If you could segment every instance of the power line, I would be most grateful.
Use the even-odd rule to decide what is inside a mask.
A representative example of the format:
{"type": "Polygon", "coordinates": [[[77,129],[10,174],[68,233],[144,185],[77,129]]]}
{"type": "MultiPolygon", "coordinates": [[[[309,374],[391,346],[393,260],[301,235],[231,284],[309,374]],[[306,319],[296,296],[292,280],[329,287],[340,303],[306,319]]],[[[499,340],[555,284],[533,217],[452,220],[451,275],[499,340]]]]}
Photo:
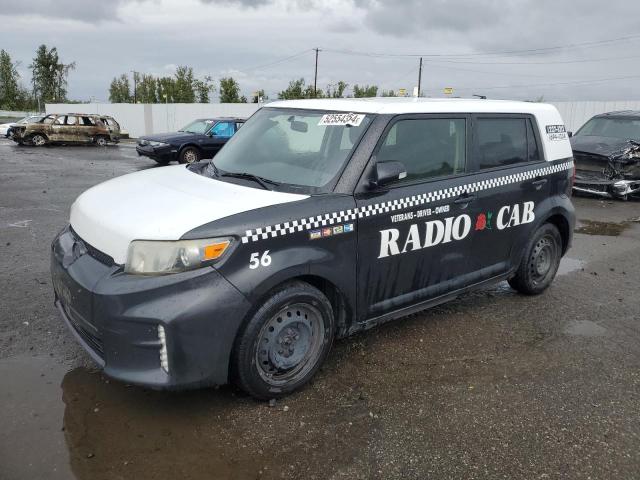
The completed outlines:
{"type": "Polygon", "coordinates": [[[601,40],[545,47],[528,49],[489,52],[463,53],[413,53],[409,54],[391,53],[367,52],[348,49],[338,49],[322,48],[328,52],[373,57],[388,57],[392,58],[413,57],[447,57],[451,58],[456,57],[475,57],[484,56],[517,55],[531,53],[546,53],[551,51],[577,48],[590,47],[619,42],[633,40],[640,38],[640,34],[601,40]]]}
{"type": "Polygon", "coordinates": [[[629,55],[631,56],[610,57],[591,59],[565,60],[554,60],[538,62],[525,62],[505,61],[495,62],[477,61],[455,60],[428,60],[426,61],[433,64],[440,63],[463,64],[492,65],[537,65],[560,64],[590,63],[617,60],[622,60],[640,58],[640,55],[629,55]]]}
{"type": "Polygon", "coordinates": [[[314,49],[307,49],[292,55],[282,58],[275,60],[271,62],[248,68],[242,68],[237,70],[247,73],[246,72],[258,70],[266,68],[273,66],[292,60],[310,52],[314,49]]]}
{"type": "Polygon", "coordinates": [[[508,85],[479,87],[477,86],[468,86],[456,87],[461,90],[488,90],[493,89],[516,88],[527,88],[536,87],[557,86],[578,85],[596,83],[620,80],[640,78],[640,75],[629,75],[627,76],[622,76],[588,80],[571,81],[534,84],[508,85]]]}

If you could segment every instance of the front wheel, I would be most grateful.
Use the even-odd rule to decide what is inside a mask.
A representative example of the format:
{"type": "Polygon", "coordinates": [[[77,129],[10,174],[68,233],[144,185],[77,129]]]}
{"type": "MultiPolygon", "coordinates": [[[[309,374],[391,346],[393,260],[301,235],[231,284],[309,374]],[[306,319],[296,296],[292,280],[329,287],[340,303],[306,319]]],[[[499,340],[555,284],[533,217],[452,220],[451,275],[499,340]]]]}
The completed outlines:
{"type": "Polygon", "coordinates": [[[331,348],[335,332],[335,322],[332,307],[326,296],[316,288],[304,282],[297,281],[285,285],[278,289],[271,295],[246,324],[236,340],[232,361],[232,374],[239,387],[249,394],[259,399],[270,399],[284,396],[303,386],[312,378],[326,358],[331,348]]]}
{"type": "Polygon", "coordinates": [[[200,152],[197,148],[191,147],[187,147],[180,152],[179,158],[179,162],[183,164],[191,164],[199,161],[201,157],[200,152]]]}
{"type": "Polygon", "coordinates": [[[519,292],[530,295],[536,295],[541,293],[552,283],[558,269],[562,254],[562,241],[560,233],[554,225],[548,223],[543,225],[536,231],[527,244],[524,256],[514,277],[509,280],[510,286],[519,292]]]}
{"type": "Polygon", "coordinates": [[[35,146],[43,146],[45,145],[47,141],[45,136],[40,134],[35,134],[30,137],[30,143],[35,146]]]}

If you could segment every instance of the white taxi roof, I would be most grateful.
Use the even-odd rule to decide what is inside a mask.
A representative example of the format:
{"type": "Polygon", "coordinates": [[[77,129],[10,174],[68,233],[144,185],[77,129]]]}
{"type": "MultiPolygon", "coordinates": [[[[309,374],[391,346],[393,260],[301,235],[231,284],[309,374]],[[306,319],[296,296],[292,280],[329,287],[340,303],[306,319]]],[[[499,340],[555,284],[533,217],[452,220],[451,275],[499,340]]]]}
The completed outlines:
{"type": "Polygon", "coordinates": [[[313,110],[335,111],[371,114],[381,114],[460,113],[531,114],[536,118],[542,141],[546,159],[550,161],[572,157],[571,146],[566,133],[557,136],[557,127],[564,129],[564,123],[558,111],[553,105],[542,103],[502,100],[474,99],[420,98],[373,97],[358,99],[313,99],[278,101],[267,104],[264,108],[289,108],[313,110]]]}
{"type": "Polygon", "coordinates": [[[313,99],[278,101],[269,103],[265,107],[282,108],[294,108],[316,110],[329,110],[359,113],[386,114],[427,113],[526,113],[546,112],[556,109],[552,105],[541,103],[501,100],[473,99],[422,98],[372,97],[373,98],[343,99],[313,99]]]}

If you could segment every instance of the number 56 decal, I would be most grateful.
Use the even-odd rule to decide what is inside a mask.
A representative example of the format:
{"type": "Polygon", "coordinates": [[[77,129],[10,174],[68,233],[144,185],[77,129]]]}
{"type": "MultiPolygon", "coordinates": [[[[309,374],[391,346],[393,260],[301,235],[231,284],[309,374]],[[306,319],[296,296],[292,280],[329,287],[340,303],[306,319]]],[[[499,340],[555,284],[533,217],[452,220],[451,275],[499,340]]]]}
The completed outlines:
{"type": "Polygon", "coordinates": [[[261,265],[264,267],[268,267],[271,263],[271,258],[269,255],[269,250],[264,251],[260,257],[260,252],[256,252],[252,253],[250,257],[249,268],[252,269],[257,269],[261,265]]]}

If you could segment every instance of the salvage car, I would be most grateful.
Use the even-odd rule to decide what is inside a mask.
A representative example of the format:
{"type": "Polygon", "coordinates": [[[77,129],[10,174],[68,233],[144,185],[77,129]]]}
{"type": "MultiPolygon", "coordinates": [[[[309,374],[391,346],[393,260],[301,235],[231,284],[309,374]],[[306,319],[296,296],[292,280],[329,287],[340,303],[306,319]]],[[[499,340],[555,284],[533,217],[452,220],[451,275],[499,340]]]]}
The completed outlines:
{"type": "Polygon", "coordinates": [[[576,215],[570,198],[574,165],[568,136],[555,133],[565,128],[558,112],[552,105],[508,101],[409,99],[280,100],[258,110],[212,161],[141,171],[107,181],[82,193],[71,206],[70,223],[52,241],[51,266],[56,306],[70,331],[107,375],[122,381],[158,389],[182,389],[233,382],[260,400],[283,396],[307,384],[326,359],[334,340],[453,299],[461,294],[505,280],[523,294],[540,294],[553,282],[560,260],[571,244],[576,215]]]}
{"type": "Polygon", "coordinates": [[[161,165],[165,165],[172,161],[187,164],[197,162],[202,159],[214,157],[218,152],[243,124],[246,120],[239,118],[219,118],[197,119],[176,132],[158,134],[140,137],[136,148],[138,155],[149,157],[161,165]]]}
{"type": "Polygon", "coordinates": [[[597,115],[592,118],[572,136],[571,140],[576,166],[575,191],[603,197],[612,197],[623,199],[630,197],[640,197],[640,111],[619,111],[597,115]]]}
{"type": "Polygon", "coordinates": [[[16,143],[37,146],[52,144],[90,143],[103,146],[110,142],[116,143],[118,138],[112,134],[109,126],[102,121],[100,116],[80,113],[68,113],[64,114],[51,114],[47,115],[37,122],[12,127],[13,133],[12,138],[16,143]]]}
{"type": "Polygon", "coordinates": [[[12,127],[17,125],[21,125],[38,122],[43,118],[43,115],[31,115],[33,116],[28,116],[16,122],[12,122],[8,123],[0,124],[0,136],[4,136],[8,138],[12,138],[13,132],[12,127]]]}

